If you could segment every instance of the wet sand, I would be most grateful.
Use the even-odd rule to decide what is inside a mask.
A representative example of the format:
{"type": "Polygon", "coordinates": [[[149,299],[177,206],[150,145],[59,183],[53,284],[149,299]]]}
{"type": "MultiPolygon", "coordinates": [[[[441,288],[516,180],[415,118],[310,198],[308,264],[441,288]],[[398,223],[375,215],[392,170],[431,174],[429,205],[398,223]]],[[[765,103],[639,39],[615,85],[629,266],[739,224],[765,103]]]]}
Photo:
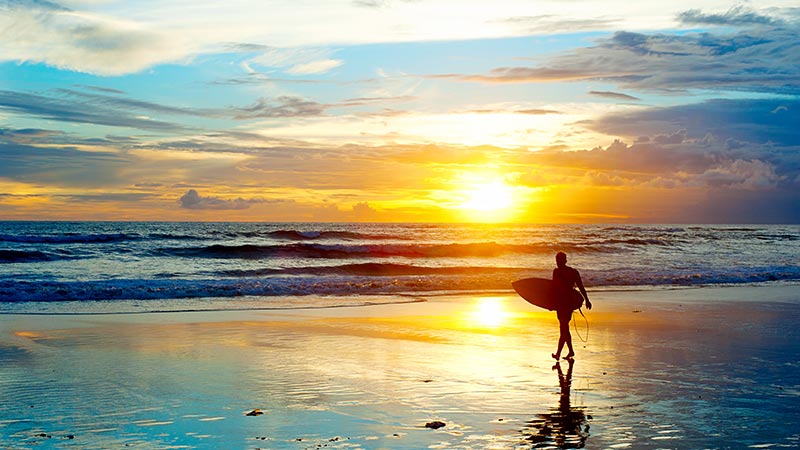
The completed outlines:
{"type": "MultiPolygon", "coordinates": [[[[579,448],[797,448],[800,441],[800,329],[795,322],[800,310],[797,285],[590,293],[596,308],[588,314],[588,342],[584,344],[573,329],[577,358],[573,365],[565,361],[556,365],[551,357],[558,335],[555,313],[539,311],[510,293],[426,297],[424,303],[304,310],[108,315],[0,315],[0,448],[261,448],[468,449],[579,448]],[[446,424],[437,430],[425,426],[436,421],[446,424]]],[[[585,338],[587,324],[577,315],[577,331],[585,338]]]]}

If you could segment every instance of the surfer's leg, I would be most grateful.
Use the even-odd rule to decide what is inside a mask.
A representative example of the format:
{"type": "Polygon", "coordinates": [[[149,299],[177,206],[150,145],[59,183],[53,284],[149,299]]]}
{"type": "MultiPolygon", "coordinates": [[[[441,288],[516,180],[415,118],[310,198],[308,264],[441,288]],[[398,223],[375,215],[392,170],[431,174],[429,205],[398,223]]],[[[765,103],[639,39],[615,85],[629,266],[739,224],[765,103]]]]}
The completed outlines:
{"type": "Polygon", "coordinates": [[[557,352],[551,355],[554,359],[559,360],[565,341],[561,327],[560,328],[560,334],[558,343],[557,352]]]}
{"type": "Polygon", "coordinates": [[[565,338],[565,342],[568,349],[568,353],[565,358],[569,359],[573,358],[575,354],[573,348],[571,334],[569,327],[569,319],[563,322],[564,326],[565,338]]]}
{"type": "Polygon", "coordinates": [[[560,335],[558,345],[557,352],[551,355],[554,359],[559,360],[563,347],[565,343],[564,337],[560,335]]]}
{"type": "Polygon", "coordinates": [[[569,347],[571,352],[571,338],[569,330],[569,322],[571,315],[568,317],[564,315],[562,311],[558,311],[557,315],[559,322],[559,329],[560,333],[557,352],[551,356],[557,360],[559,359],[565,343],[570,343],[569,347]]]}
{"type": "Polygon", "coordinates": [[[571,335],[569,325],[569,319],[564,320],[560,320],[560,332],[559,349],[558,354],[560,355],[564,344],[566,344],[568,349],[568,353],[566,357],[568,359],[574,356],[574,351],[573,351],[571,335]]]}

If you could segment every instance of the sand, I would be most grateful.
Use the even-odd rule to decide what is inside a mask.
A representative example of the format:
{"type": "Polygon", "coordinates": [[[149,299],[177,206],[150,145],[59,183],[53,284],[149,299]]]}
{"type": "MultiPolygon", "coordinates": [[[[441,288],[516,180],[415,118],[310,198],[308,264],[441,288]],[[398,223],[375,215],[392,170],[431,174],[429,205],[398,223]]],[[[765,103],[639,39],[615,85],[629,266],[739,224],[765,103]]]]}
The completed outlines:
{"type": "MultiPolygon", "coordinates": [[[[574,364],[552,361],[558,331],[554,314],[535,309],[510,293],[423,297],[426,302],[350,308],[113,315],[0,315],[0,448],[235,448],[292,449],[341,448],[385,449],[628,448],[796,448],[800,446],[800,339],[798,286],[771,286],[639,291],[590,292],[595,308],[588,314],[588,343],[581,342],[573,329],[577,355],[574,364]]],[[[586,323],[578,316],[576,330],[586,337],[586,323]]]]}

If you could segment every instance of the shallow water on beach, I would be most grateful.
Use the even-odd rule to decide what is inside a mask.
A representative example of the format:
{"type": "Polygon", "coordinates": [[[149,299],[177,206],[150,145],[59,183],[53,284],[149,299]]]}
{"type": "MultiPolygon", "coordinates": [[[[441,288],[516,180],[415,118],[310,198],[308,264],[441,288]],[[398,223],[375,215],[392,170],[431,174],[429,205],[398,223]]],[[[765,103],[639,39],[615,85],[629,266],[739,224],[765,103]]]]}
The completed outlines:
{"type": "Polygon", "coordinates": [[[565,361],[556,366],[549,356],[558,333],[552,315],[532,312],[512,297],[429,298],[429,303],[329,310],[325,315],[314,311],[63,317],[33,316],[0,319],[0,397],[0,447],[113,448],[262,448],[285,449],[327,448],[460,449],[593,448],[797,448],[800,444],[798,400],[800,396],[799,333],[794,323],[800,308],[791,304],[720,303],[715,306],[649,303],[639,313],[629,301],[615,302],[612,293],[596,297],[588,345],[575,338],[578,360],[572,365],[565,361]],[[487,305],[497,305],[504,314],[493,318],[487,305]],[[437,431],[424,426],[434,420],[446,423],[437,431]],[[256,408],[265,414],[246,417],[245,413],[256,408]]]}

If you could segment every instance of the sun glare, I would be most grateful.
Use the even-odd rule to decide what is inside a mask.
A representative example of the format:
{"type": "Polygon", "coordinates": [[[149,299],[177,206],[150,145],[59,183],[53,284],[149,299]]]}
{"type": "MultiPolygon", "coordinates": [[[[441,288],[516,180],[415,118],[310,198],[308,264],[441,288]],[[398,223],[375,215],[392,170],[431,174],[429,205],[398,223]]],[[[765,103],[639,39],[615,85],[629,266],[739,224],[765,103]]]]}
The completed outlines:
{"type": "Polygon", "coordinates": [[[464,187],[459,194],[461,201],[457,207],[465,212],[470,220],[482,222],[498,222],[510,219],[515,201],[513,188],[500,179],[482,179],[463,182],[464,187]]]}
{"type": "Polygon", "coordinates": [[[488,297],[478,299],[475,310],[472,315],[472,321],[475,325],[487,328],[496,328],[502,326],[510,318],[510,313],[503,308],[502,300],[498,298],[488,297]]]}

